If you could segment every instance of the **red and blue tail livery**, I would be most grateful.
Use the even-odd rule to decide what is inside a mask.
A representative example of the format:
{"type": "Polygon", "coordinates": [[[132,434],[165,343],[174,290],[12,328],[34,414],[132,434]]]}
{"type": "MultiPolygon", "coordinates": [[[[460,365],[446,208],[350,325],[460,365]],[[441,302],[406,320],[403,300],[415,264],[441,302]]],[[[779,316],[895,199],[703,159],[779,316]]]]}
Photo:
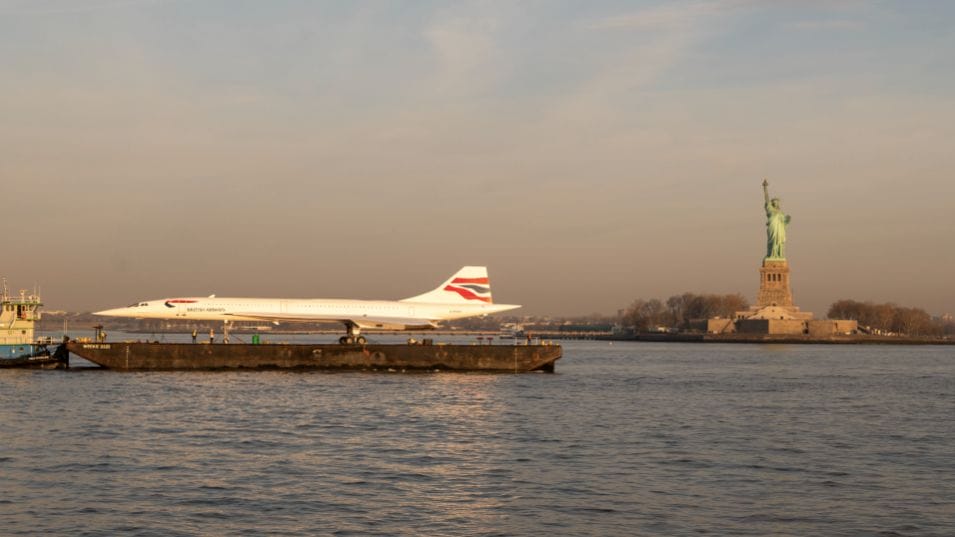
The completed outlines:
{"type": "Polygon", "coordinates": [[[467,300],[475,300],[487,303],[492,303],[491,292],[489,284],[489,278],[454,278],[449,285],[444,288],[445,291],[455,292],[467,300]]]}
{"type": "Polygon", "coordinates": [[[493,304],[491,290],[487,269],[483,266],[466,266],[461,269],[437,288],[430,292],[403,300],[402,302],[411,302],[441,304],[493,304]]]}

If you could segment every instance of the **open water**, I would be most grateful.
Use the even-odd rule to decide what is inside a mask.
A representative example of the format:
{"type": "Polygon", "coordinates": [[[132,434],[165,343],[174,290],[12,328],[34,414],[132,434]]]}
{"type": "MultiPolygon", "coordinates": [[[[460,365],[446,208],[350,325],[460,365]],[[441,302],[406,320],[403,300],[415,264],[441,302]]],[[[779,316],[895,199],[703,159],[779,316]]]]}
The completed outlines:
{"type": "Polygon", "coordinates": [[[0,535],[822,535],[955,536],[955,351],[952,347],[786,346],[568,342],[556,373],[514,375],[291,372],[123,373],[89,369],[65,371],[0,371],[0,535]]]}

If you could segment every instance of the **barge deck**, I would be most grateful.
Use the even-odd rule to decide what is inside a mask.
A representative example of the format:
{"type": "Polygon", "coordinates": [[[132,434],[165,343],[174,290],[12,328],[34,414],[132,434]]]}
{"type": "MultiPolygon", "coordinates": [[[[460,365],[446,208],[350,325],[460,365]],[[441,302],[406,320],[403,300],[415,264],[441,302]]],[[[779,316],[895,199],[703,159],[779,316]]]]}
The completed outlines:
{"type": "Polygon", "coordinates": [[[553,344],[523,345],[400,344],[343,345],[339,344],[239,344],[107,342],[87,342],[69,341],[63,345],[67,351],[105,368],[125,371],[230,370],[269,369],[314,369],[376,371],[403,370],[434,371],[473,371],[507,373],[538,371],[554,372],[555,363],[562,355],[562,346],[553,344]]]}

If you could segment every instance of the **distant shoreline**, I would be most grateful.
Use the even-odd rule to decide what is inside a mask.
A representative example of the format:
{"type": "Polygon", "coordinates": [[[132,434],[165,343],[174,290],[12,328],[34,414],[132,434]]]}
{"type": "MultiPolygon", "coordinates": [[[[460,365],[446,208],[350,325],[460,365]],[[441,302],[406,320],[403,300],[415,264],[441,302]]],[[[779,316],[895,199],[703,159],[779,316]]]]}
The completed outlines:
{"type": "Polygon", "coordinates": [[[948,338],[930,337],[854,335],[819,337],[791,335],[731,334],[690,334],[686,333],[668,334],[647,333],[633,336],[598,336],[593,339],[609,341],[630,341],[653,342],[682,343],[735,343],[758,344],[815,344],[838,345],[955,345],[955,340],[948,338]]]}

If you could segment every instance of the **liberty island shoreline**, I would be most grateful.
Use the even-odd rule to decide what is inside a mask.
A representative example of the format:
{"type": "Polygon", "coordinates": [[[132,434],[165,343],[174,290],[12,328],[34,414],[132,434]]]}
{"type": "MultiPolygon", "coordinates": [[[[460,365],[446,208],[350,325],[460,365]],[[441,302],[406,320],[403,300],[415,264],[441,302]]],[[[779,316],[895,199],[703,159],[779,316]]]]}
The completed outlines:
{"type": "Polygon", "coordinates": [[[668,343],[716,343],[733,344],[737,343],[750,344],[795,344],[820,345],[955,345],[955,340],[950,337],[914,336],[882,336],[861,334],[857,335],[833,336],[821,337],[790,335],[723,334],[705,334],[679,333],[671,334],[645,333],[627,337],[613,336],[601,336],[593,338],[608,341],[634,341],[668,343]]]}

